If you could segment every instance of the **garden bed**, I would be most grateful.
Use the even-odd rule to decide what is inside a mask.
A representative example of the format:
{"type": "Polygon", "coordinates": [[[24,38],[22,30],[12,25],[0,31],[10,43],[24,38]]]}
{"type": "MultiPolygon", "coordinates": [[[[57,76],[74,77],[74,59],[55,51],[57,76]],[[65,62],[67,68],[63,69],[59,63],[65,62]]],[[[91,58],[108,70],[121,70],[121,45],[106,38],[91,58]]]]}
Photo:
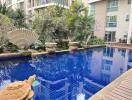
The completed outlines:
{"type": "MultiPolygon", "coordinates": [[[[46,55],[50,53],[44,51],[42,52],[32,52],[32,50],[29,51],[22,51],[24,52],[20,51],[22,52],[12,53],[4,53],[0,54],[0,60],[10,59],[24,57],[28,57],[26,56],[30,57],[33,57],[41,55],[46,55]]],[[[105,45],[90,45],[89,48],[94,48],[101,47],[105,47],[105,45]]],[[[69,52],[71,51],[68,49],[66,50],[56,51],[55,53],[69,52]]],[[[85,50],[85,48],[80,48],[77,50],[85,50]]],[[[88,48],[87,47],[87,49],[88,49],[88,48]]]]}

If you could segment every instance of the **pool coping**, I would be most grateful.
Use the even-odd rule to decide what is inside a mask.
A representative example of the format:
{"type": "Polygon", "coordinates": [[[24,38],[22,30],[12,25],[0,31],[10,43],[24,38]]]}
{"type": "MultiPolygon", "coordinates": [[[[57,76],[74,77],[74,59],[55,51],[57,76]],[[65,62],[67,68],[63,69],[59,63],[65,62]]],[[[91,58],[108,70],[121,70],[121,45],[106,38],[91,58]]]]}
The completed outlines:
{"type": "MultiPolygon", "coordinates": [[[[42,52],[36,52],[26,51],[22,51],[24,52],[10,53],[4,53],[0,54],[0,60],[2,60],[14,58],[24,57],[28,56],[33,57],[39,56],[48,55],[49,53],[44,51],[42,52]]],[[[91,48],[105,47],[107,46],[105,45],[92,45],[88,46],[88,48],[77,48],[79,49],[75,51],[90,49],[91,48]]],[[[59,53],[70,52],[70,51],[68,48],[67,50],[63,50],[57,51],[54,53],[59,53]]]]}

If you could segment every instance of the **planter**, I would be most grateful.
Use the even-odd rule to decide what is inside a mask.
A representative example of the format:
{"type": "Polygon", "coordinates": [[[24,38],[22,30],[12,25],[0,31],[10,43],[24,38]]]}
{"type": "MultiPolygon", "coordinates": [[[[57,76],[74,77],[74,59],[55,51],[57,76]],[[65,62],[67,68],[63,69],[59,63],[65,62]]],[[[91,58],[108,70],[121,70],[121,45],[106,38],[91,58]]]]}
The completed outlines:
{"type": "Polygon", "coordinates": [[[82,47],[86,49],[90,47],[90,45],[83,45],[84,46],[82,47]]]}
{"type": "Polygon", "coordinates": [[[69,42],[69,50],[72,51],[78,50],[79,42],[69,42]]]}
{"type": "Polygon", "coordinates": [[[47,42],[46,44],[45,42],[46,50],[48,53],[52,53],[56,52],[57,44],[58,43],[53,43],[47,42]]]}

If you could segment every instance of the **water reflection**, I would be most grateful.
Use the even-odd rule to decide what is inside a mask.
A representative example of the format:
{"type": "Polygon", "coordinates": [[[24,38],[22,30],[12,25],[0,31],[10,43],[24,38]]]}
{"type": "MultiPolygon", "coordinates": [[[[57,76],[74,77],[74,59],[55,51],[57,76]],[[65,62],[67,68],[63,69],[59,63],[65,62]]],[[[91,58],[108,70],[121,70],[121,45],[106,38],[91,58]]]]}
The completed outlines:
{"type": "Polygon", "coordinates": [[[33,58],[32,60],[25,60],[1,61],[0,64],[0,88],[3,88],[5,85],[17,80],[22,80],[26,79],[31,75],[36,74],[37,76],[37,80],[33,83],[33,88],[35,92],[34,100],[79,100],[79,98],[87,99],[112,81],[124,72],[131,68],[132,66],[132,51],[126,50],[127,49],[106,48],[99,48],[97,49],[91,49],[84,51],[69,53],[56,54],[48,56],[40,57],[33,58]]]}

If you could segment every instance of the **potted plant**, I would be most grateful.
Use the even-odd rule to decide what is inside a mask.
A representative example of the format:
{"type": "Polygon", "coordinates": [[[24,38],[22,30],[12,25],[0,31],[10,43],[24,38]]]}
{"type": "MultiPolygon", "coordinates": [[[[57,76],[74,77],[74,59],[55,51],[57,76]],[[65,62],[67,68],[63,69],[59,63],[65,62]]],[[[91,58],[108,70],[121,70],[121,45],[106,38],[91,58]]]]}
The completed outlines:
{"type": "Polygon", "coordinates": [[[69,41],[69,49],[70,51],[74,51],[78,49],[79,43],[80,42],[75,42],[69,41]]]}
{"type": "Polygon", "coordinates": [[[52,53],[56,52],[57,44],[58,43],[52,42],[46,42],[45,45],[46,50],[48,53],[52,53]]]}
{"type": "Polygon", "coordinates": [[[45,41],[45,48],[48,53],[54,53],[56,51],[57,47],[57,43],[55,41],[53,33],[51,32],[52,33],[47,34],[45,41]]]}

